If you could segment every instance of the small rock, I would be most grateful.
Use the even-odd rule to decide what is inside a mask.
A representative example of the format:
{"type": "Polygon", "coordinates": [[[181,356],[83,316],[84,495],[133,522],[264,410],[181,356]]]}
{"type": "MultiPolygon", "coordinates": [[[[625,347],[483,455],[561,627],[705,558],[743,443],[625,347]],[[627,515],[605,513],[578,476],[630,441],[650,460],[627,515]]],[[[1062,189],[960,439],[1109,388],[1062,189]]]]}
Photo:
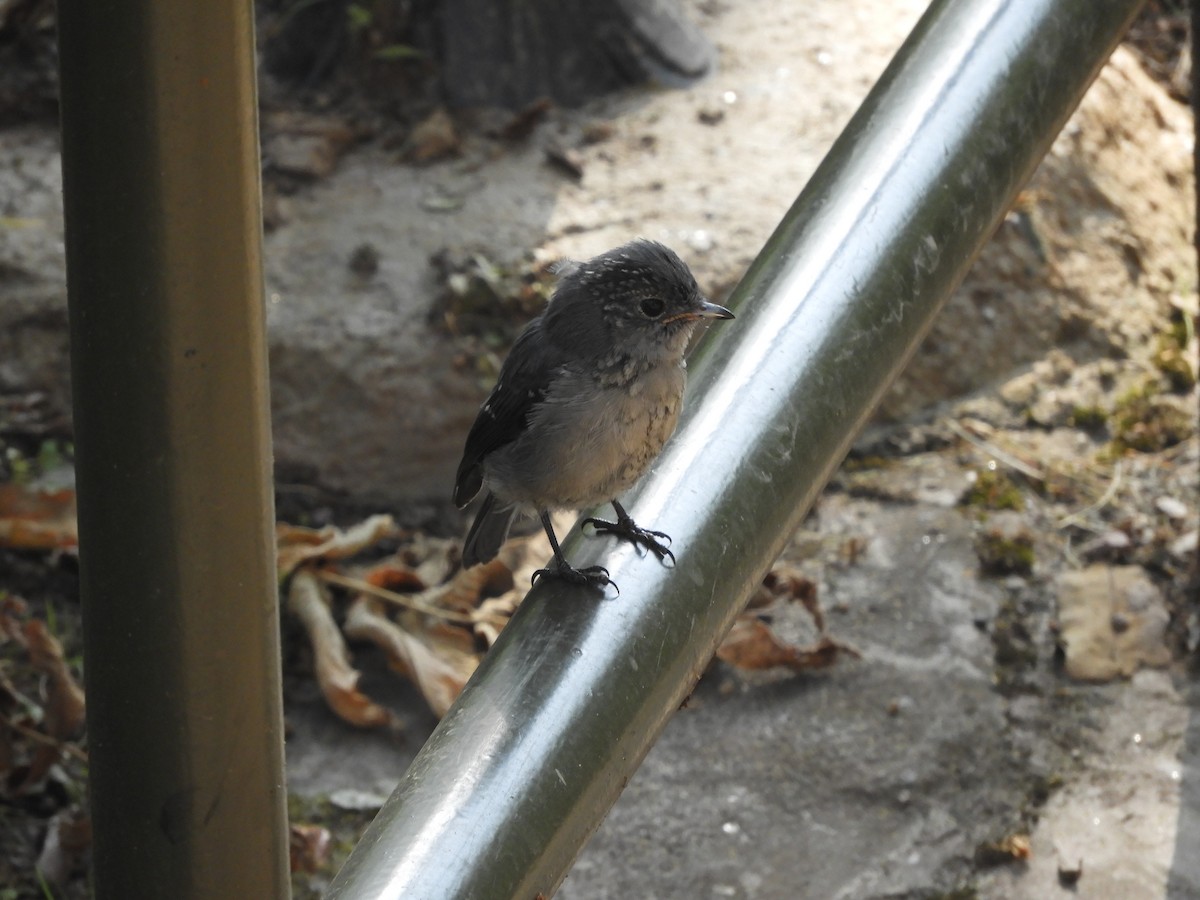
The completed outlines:
{"type": "Polygon", "coordinates": [[[1161,496],[1155,502],[1155,506],[1158,510],[1169,518],[1175,520],[1180,520],[1188,517],[1188,509],[1186,505],[1177,499],[1169,496],[1161,496]]]}
{"type": "Polygon", "coordinates": [[[714,240],[711,232],[703,229],[697,229],[688,233],[685,239],[689,247],[698,253],[706,253],[712,249],[714,245],[714,240]]]}
{"type": "Polygon", "coordinates": [[[1065,653],[1065,670],[1070,677],[1088,681],[1104,681],[1131,676],[1142,666],[1160,667],[1168,664],[1172,658],[1164,640],[1169,617],[1161,592],[1138,566],[1093,565],[1083,570],[1063,573],[1055,581],[1060,627],[1058,640],[1065,653]]]}
{"type": "Polygon", "coordinates": [[[1110,529],[1080,546],[1078,552],[1081,557],[1090,560],[1102,558],[1109,559],[1126,555],[1126,551],[1132,548],[1133,542],[1129,534],[1119,529],[1110,529]]]}
{"type": "Polygon", "coordinates": [[[1012,407],[1023,409],[1032,405],[1040,386],[1041,379],[1033,372],[1027,372],[1010,380],[1001,386],[999,392],[1003,400],[1012,407]]]}
{"type": "Polygon", "coordinates": [[[1173,541],[1168,548],[1169,553],[1177,559],[1184,560],[1195,556],[1200,542],[1200,531],[1193,529],[1173,541]]]}
{"type": "Polygon", "coordinates": [[[701,124],[712,126],[720,123],[725,118],[725,111],[718,107],[705,107],[697,111],[697,119],[701,124]]]}

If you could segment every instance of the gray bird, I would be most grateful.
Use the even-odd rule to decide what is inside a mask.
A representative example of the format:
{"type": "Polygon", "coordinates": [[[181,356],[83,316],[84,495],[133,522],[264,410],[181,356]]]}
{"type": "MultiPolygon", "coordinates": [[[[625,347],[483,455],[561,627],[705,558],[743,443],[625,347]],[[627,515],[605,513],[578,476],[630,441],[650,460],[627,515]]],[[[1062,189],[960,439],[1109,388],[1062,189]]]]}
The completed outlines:
{"type": "Polygon", "coordinates": [[[701,319],[732,319],[732,312],[703,298],[691,271],[672,250],[654,241],[636,240],[582,263],[569,263],[545,313],[531,321],[515,343],[468,436],[456,478],[454,501],[462,509],[486,486],[484,502],[466,538],[463,551],[464,568],[493,559],[507,537],[514,517],[522,513],[538,514],[554,551],[553,565],[534,573],[601,586],[611,583],[604,567],[572,568],[564,558],[548,516],[551,509],[590,507],[607,500],[616,511],[616,522],[587,518],[595,529],[644,546],[662,560],[670,555],[668,535],[639,527],[615,498],[640,477],[675,429],[686,378],[684,354],[694,328],[701,319]]]}

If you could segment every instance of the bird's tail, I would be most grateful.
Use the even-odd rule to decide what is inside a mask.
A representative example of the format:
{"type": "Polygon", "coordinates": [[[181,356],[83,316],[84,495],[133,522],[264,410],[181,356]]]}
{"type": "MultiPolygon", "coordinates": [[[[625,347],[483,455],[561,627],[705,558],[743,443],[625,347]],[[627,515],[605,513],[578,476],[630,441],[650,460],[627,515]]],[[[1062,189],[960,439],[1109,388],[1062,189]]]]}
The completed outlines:
{"type": "Polygon", "coordinates": [[[518,510],[514,505],[500,504],[494,494],[488,492],[464,542],[462,562],[464,568],[489,561],[495,557],[508,536],[510,528],[518,510]]]}

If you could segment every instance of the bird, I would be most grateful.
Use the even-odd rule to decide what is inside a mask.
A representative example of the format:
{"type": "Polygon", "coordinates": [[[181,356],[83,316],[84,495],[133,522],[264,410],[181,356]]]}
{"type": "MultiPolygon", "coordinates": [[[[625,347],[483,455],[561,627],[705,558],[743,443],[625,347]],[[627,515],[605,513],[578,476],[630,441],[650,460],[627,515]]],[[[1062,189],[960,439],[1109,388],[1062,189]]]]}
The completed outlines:
{"type": "Polygon", "coordinates": [[[734,313],[704,297],[690,269],[676,253],[661,243],[639,238],[582,262],[567,261],[557,269],[560,279],[545,311],[530,321],[515,342],[469,432],[455,480],[453,500],[462,509],[482,492],[484,499],[464,542],[462,561],[464,569],[495,558],[517,515],[538,515],[554,553],[551,564],[534,572],[533,582],[544,575],[601,588],[613,582],[602,565],[578,569],[567,563],[548,515],[551,510],[589,508],[608,501],[616,512],[615,522],[589,517],[583,523],[653,552],[660,562],[674,561],[669,535],[638,526],[617,498],[640,478],[675,430],[686,380],[685,352],[696,325],[706,319],[733,319],[734,313]]]}

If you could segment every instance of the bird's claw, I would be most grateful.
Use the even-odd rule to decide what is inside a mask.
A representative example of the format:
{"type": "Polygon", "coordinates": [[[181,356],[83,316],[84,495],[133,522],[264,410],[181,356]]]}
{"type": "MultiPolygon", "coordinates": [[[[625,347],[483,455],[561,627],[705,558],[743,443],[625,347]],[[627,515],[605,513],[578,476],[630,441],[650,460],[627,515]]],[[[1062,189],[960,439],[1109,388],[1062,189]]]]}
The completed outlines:
{"type": "Polygon", "coordinates": [[[560,564],[556,562],[553,566],[536,570],[531,576],[531,584],[536,584],[539,577],[543,576],[561,579],[571,584],[592,587],[603,588],[610,585],[620,593],[619,589],[609,576],[609,572],[605,567],[596,565],[577,569],[565,563],[560,564]]]}
{"type": "Polygon", "coordinates": [[[669,546],[672,540],[666,533],[640,527],[629,517],[619,518],[615,523],[593,517],[583,519],[583,525],[591,524],[598,534],[611,534],[618,538],[623,539],[644,547],[654,554],[661,563],[669,557],[672,567],[675,563],[675,557],[669,546]]]}

